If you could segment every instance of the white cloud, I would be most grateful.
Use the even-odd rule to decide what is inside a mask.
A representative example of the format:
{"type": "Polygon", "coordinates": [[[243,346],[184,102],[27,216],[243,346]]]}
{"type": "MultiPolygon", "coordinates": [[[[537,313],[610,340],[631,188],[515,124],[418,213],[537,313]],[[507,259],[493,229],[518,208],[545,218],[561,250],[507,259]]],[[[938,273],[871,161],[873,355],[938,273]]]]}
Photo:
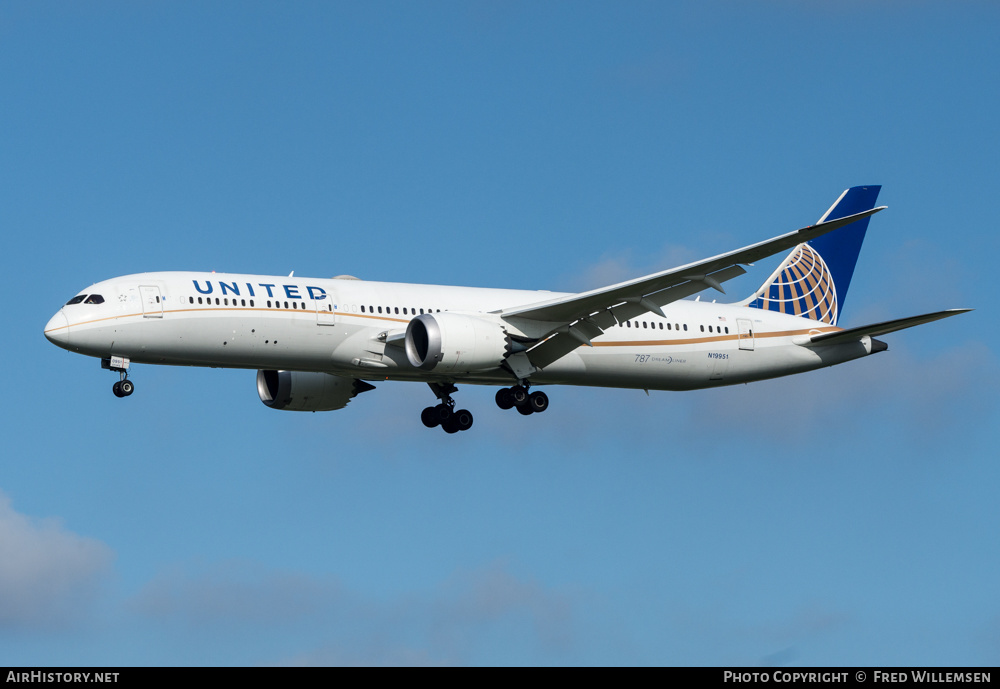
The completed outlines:
{"type": "Polygon", "coordinates": [[[141,615],[166,621],[177,621],[194,626],[209,624],[249,623],[272,624],[293,621],[327,608],[337,600],[338,584],[292,572],[264,571],[253,563],[229,561],[215,566],[207,571],[192,573],[179,568],[163,573],[148,583],[130,602],[130,607],[141,615]]]}
{"type": "Polygon", "coordinates": [[[7,497],[0,492],[0,629],[14,629],[60,627],[77,621],[96,598],[102,578],[110,568],[113,558],[112,550],[100,541],[80,536],[66,530],[57,519],[36,520],[15,511],[7,497]]]}
{"type": "Polygon", "coordinates": [[[276,665],[309,666],[453,665],[474,662],[498,642],[516,645],[541,658],[552,658],[567,650],[571,644],[572,600],[568,595],[551,590],[535,580],[514,575],[503,562],[470,571],[460,571],[434,588],[378,599],[344,587],[337,581],[296,573],[270,571],[255,563],[226,562],[196,573],[179,568],[159,576],[130,601],[130,608],[141,616],[168,624],[179,623],[186,633],[205,633],[247,640],[264,631],[282,627],[287,637],[318,640],[313,648],[299,652],[276,651],[276,665]]]}

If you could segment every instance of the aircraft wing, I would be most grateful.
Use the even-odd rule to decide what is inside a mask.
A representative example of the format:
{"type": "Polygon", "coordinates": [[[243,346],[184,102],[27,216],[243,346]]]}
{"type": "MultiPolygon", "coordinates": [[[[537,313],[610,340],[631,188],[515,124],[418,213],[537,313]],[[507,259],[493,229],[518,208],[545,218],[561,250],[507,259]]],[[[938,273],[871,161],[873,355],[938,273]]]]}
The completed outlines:
{"type": "Polygon", "coordinates": [[[859,340],[863,336],[877,336],[916,326],[971,311],[973,309],[949,309],[942,311],[878,323],[835,332],[821,334],[811,337],[806,346],[830,345],[859,340]]]}
{"type": "Polygon", "coordinates": [[[598,289],[527,305],[501,310],[498,315],[532,339],[549,338],[527,351],[527,357],[534,367],[545,367],[582,344],[587,344],[609,327],[649,312],[663,316],[662,307],[674,301],[690,296],[710,287],[724,293],[720,283],[746,273],[741,266],[769,257],[885,209],[881,206],[831,221],[819,223],[730,252],[675,268],[598,289]]]}

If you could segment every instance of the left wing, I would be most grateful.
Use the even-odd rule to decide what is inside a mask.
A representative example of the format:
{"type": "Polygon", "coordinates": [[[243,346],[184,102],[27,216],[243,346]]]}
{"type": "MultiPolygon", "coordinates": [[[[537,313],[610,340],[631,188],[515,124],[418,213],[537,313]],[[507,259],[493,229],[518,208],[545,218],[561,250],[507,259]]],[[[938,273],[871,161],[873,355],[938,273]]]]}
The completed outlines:
{"type": "Polygon", "coordinates": [[[796,246],[885,209],[881,206],[831,221],[819,223],[730,252],[672,269],[598,289],[519,307],[498,311],[499,315],[529,340],[537,341],[549,338],[527,351],[527,358],[534,367],[543,367],[552,363],[582,344],[590,345],[592,339],[602,334],[605,329],[648,312],[663,316],[662,306],[697,293],[709,287],[724,293],[720,283],[746,273],[740,265],[752,263],[796,246]]]}

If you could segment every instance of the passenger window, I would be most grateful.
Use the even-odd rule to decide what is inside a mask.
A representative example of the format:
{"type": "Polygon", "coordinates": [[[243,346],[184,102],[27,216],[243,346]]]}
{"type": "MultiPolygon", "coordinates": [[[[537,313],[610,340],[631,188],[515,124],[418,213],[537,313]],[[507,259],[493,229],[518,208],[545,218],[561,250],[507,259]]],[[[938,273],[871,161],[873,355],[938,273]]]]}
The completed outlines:
{"type": "Polygon", "coordinates": [[[216,305],[220,305],[220,300],[221,299],[217,298],[215,300],[216,305]]]}
{"type": "Polygon", "coordinates": [[[229,304],[229,302],[228,298],[225,298],[224,301],[224,305],[228,306],[229,304]]]}
{"type": "Polygon", "coordinates": [[[662,330],[664,329],[663,323],[661,321],[659,324],[659,329],[662,330]]]}
{"type": "Polygon", "coordinates": [[[194,303],[194,298],[189,296],[189,303],[192,304],[194,303]]]}
{"type": "Polygon", "coordinates": [[[379,314],[382,314],[382,308],[380,305],[377,310],[379,314]]]}
{"type": "Polygon", "coordinates": [[[704,325],[701,325],[700,327],[700,331],[703,332],[705,331],[705,329],[704,325]]]}
{"type": "MultiPolygon", "coordinates": [[[[104,303],[104,299],[101,295],[97,294],[92,294],[85,300],[84,304],[99,304],[104,303]]],[[[157,301],[159,301],[159,297],[157,297],[157,301]]]]}
{"type": "MultiPolygon", "coordinates": [[[[395,307],[394,309],[394,313],[398,315],[399,313],[399,307],[395,307]]],[[[405,312],[405,309],[404,310],[405,312]]]]}
{"type": "Polygon", "coordinates": [[[287,301],[285,302],[284,303],[284,308],[287,309],[289,308],[289,305],[287,301]]]}
{"type": "Polygon", "coordinates": [[[246,301],[245,299],[241,299],[241,306],[246,306],[246,301]]]}
{"type": "Polygon", "coordinates": [[[727,326],[725,329],[725,333],[728,334],[729,334],[729,330],[727,326]]]}
{"type": "Polygon", "coordinates": [[[683,330],[686,331],[688,330],[688,326],[687,324],[683,324],[683,330]]]}

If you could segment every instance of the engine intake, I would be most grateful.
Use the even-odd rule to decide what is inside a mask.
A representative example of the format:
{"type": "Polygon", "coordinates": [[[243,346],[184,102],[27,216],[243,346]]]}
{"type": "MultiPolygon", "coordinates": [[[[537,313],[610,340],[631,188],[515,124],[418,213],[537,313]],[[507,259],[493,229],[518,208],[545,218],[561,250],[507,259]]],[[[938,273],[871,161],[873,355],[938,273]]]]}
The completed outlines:
{"type": "Polygon", "coordinates": [[[257,384],[258,394],[262,402],[270,408],[294,411],[328,411],[344,408],[352,398],[364,391],[374,389],[373,385],[360,380],[319,372],[278,371],[274,370],[258,370],[257,375],[257,384]]]}
{"type": "Polygon", "coordinates": [[[498,367],[511,352],[511,342],[501,322],[484,317],[453,313],[421,314],[409,322],[404,341],[407,358],[411,365],[426,371],[461,372],[487,370],[498,367]]]}

